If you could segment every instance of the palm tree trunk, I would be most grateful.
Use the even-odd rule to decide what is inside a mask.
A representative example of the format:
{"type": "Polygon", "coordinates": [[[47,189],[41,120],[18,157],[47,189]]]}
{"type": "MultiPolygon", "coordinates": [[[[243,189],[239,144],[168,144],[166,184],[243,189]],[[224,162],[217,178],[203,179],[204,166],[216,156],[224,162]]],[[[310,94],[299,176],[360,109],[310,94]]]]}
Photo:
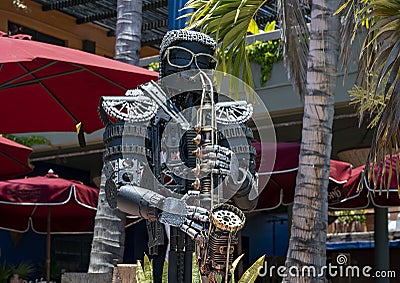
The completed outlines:
{"type": "Polygon", "coordinates": [[[134,65],[138,65],[140,57],[141,38],[142,18],[142,0],[117,0],[117,15],[116,38],[115,59],[119,61],[134,65]]]}
{"type": "Polygon", "coordinates": [[[106,178],[103,169],[102,171],[100,189],[97,210],[95,219],[95,223],[89,267],[88,273],[112,273],[114,265],[114,260],[122,262],[124,250],[125,234],[125,226],[126,214],[116,209],[112,209],[107,202],[105,192],[105,184],[106,178]]]}
{"type": "Polygon", "coordinates": [[[327,188],[329,182],[332,129],[334,110],[334,94],[335,90],[339,43],[339,18],[332,14],[337,10],[339,1],[335,0],[313,0],[310,39],[310,51],[308,60],[307,81],[307,91],[304,102],[304,109],[302,139],[295,197],[293,207],[293,215],[290,241],[286,259],[287,275],[284,282],[325,282],[325,273],[322,267],[326,265],[326,238],[328,218],[328,211],[327,188]]]}
{"type": "MultiPolygon", "coordinates": [[[[110,208],[106,200],[104,186],[106,182],[103,168],[101,178],[101,183],[97,211],[95,221],[94,234],[90,258],[89,273],[112,273],[114,265],[114,259],[122,263],[124,251],[126,215],[117,209],[110,208]]],[[[142,17],[142,0],[118,0],[117,5],[116,47],[115,48],[115,59],[129,64],[138,65],[140,56],[142,17]]]]}

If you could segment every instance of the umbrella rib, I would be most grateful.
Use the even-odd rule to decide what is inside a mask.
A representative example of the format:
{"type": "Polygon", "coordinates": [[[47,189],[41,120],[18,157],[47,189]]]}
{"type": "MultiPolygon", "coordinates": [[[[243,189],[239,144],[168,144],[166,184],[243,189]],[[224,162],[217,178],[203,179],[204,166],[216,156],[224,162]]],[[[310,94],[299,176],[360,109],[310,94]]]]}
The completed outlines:
{"type": "Polygon", "coordinates": [[[28,166],[27,166],[22,162],[21,162],[18,160],[14,158],[10,155],[4,152],[0,152],[0,154],[1,154],[7,158],[13,161],[14,161],[24,168],[28,169],[32,169],[28,166]]]}
{"type": "MultiPolygon", "coordinates": [[[[38,206],[35,206],[31,213],[30,218],[31,220],[31,218],[36,211],[37,207],[38,206]]],[[[33,225],[32,224],[32,226],[33,226],[33,225]]]]}
{"type": "Polygon", "coordinates": [[[77,65],[73,63],[70,64],[76,67],[87,71],[96,76],[116,86],[124,90],[127,90],[127,88],[111,80],[106,77],[91,70],[86,68],[79,65],[77,65]]]}
{"type": "MultiPolygon", "coordinates": [[[[80,122],[74,117],[74,116],[61,102],[44,84],[33,74],[32,75],[37,81],[38,79],[38,84],[40,84],[46,91],[57,103],[75,122],[76,123],[80,122]]],[[[28,71],[28,70],[25,66],[21,65],[21,67],[28,71]]]]}
{"type": "Polygon", "coordinates": [[[3,83],[0,87],[0,90],[17,87],[30,85],[37,84],[39,80],[40,81],[48,79],[66,75],[84,71],[81,69],[77,70],[74,70],[68,71],[61,73],[45,76],[40,78],[41,79],[35,79],[29,80],[22,82],[13,84],[9,84],[12,82],[10,81],[5,83],[5,86],[3,83]]]}
{"type": "Polygon", "coordinates": [[[29,71],[21,62],[16,63],[26,70],[27,72],[8,81],[1,84],[1,87],[6,86],[12,83],[13,82],[25,77],[31,75],[36,72],[44,69],[53,65],[57,63],[59,61],[53,61],[36,69],[32,70],[29,71]]]}

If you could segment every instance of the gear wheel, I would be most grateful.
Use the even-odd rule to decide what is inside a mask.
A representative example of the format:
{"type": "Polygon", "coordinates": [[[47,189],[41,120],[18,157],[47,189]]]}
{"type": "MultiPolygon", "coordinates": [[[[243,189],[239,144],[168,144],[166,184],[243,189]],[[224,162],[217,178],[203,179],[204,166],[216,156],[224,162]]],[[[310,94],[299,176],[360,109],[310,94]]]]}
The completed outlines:
{"type": "Polygon", "coordinates": [[[219,204],[213,207],[211,211],[211,219],[214,225],[219,229],[223,231],[231,232],[235,232],[243,228],[245,221],[245,215],[241,210],[234,206],[225,203],[223,204],[219,204]]]}

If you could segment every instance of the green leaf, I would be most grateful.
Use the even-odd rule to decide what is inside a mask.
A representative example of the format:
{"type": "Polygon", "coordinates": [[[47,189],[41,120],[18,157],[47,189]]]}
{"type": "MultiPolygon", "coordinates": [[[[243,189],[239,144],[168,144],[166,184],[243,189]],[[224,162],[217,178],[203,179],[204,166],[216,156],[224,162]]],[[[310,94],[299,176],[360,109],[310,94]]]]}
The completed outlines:
{"type": "Polygon", "coordinates": [[[235,283],[234,273],[237,266],[239,262],[244,255],[243,253],[242,255],[241,255],[237,258],[236,258],[232,264],[232,266],[230,270],[231,276],[231,283],[235,283]]]}
{"type": "Polygon", "coordinates": [[[259,33],[259,29],[257,24],[255,20],[253,19],[252,18],[248,27],[247,31],[253,34],[257,34],[259,33]]]}
{"type": "Polygon", "coordinates": [[[145,253],[144,258],[144,264],[143,269],[144,267],[144,274],[147,281],[153,282],[153,272],[152,263],[149,259],[147,255],[145,253]]]}
{"type": "MultiPolygon", "coordinates": [[[[163,267],[162,279],[162,283],[168,283],[168,263],[165,259],[163,267]]],[[[196,282],[194,281],[194,283],[198,283],[196,282]]],[[[200,281],[199,283],[201,283],[200,281]]]]}
{"type": "MultiPolygon", "coordinates": [[[[258,33],[258,28],[255,23],[254,18],[257,12],[267,1],[265,0],[214,0],[210,1],[198,0],[190,0],[187,6],[196,7],[196,11],[192,13],[189,22],[191,28],[195,28],[213,37],[221,47],[222,51],[218,51],[219,64],[218,69],[235,76],[240,77],[241,73],[246,67],[242,59],[236,61],[235,58],[246,58],[245,53],[245,48],[241,46],[246,39],[246,35],[248,30],[254,33],[258,33]]],[[[245,74],[241,77],[244,78],[246,83],[252,85],[253,81],[246,81],[253,77],[249,74],[245,74]]]]}
{"type": "Polygon", "coordinates": [[[51,145],[51,142],[47,139],[43,137],[39,136],[22,136],[24,137],[18,136],[18,137],[13,135],[7,134],[6,134],[2,136],[4,137],[11,140],[26,146],[30,147],[33,145],[37,145],[42,144],[51,145]]]}
{"type": "Polygon", "coordinates": [[[341,10],[343,10],[348,6],[349,2],[353,1],[354,0],[349,0],[340,7],[339,8],[334,14],[335,15],[337,15],[343,11],[341,10]]]}
{"type": "Polygon", "coordinates": [[[241,9],[244,5],[246,2],[246,0],[241,0],[241,2],[239,6],[236,11],[235,20],[234,18],[234,22],[235,24],[237,20],[241,11],[241,9]]]}
{"type": "Polygon", "coordinates": [[[275,20],[270,23],[267,23],[267,24],[264,29],[265,33],[266,32],[274,31],[275,30],[276,22],[275,20]]]}
{"type": "MultiPolygon", "coordinates": [[[[228,33],[223,39],[222,44],[222,48],[225,49],[226,48],[236,41],[244,41],[243,38],[240,37],[240,32],[246,29],[247,23],[245,22],[241,22],[241,23],[237,25],[230,30],[233,32],[228,33]]],[[[237,44],[234,44],[230,47],[232,48],[236,48],[237,44]]]]}
{"type": "Polygon", "coordinates": [[[260,269],[263,267],[265,258],[265,255],[263,255],[248,269],[246,271],[243,275],[239,281],[239,283],[254,283],[259,274],[260,269]]]}
{"type": "Polygon", "coordinates": [[[139,260],[137,260],[136,277],[136,282],[139,283],[145,282],[145,277],[142,266],[139,260]]]}
{"type": "Polygon", "coordinates": [[[201,283],[201,277],[200,270],[197,264],[196,263],[196,255],[193,251],[192,256],[192,283],[201,283]]]}

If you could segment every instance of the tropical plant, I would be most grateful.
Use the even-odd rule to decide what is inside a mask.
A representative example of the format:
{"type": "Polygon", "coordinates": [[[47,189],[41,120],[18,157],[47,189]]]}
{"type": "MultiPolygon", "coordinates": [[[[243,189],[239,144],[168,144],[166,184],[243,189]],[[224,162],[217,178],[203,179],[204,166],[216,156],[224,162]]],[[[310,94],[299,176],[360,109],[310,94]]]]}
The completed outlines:
{"type": "MultiPolygon", "coordinates": [[[[192,258],[192,283],[200,283],[202,282],[201,277],[201,275],[199,267],[196,262],[196,255],[197,254],[193,253],[192,258]]],[[[167,283],[167,281],[165,282],[167,283]]]]}
{"type": "Polygon", "coordinates": [[[117,13],[116,36],[115,59],[119,61],[134,65],[138,65],[140,57],[141,38],[142,22],[142,10],[143,0],[117,0],[117,13]]]}
{"type": "MultiPolygon", "coordinates": [[[[354,32],[360,26],[366,23],[368,32],[364,41],[358,69],[358,76],[356,82],[359,88],[367,93],[364,100],[359,109],[360,113],[363,114],[364,110],[369,112],[377,109],[373,108],[363,108],[365,104],[374,105],[378,101],[385,103],[383,108],[378,108],[378,112],[372,115],[377,115],[374,122],[377,126],[372,141],[371,151],[368,157],[366,168],[366,172],[371,179],[378,180],[384,173],[383,166],[387,154],[393,155],[399,152],[400,126],[400,109],[399,105],[400,101],[400,74],[399,70],[400,66],[400,12],[400,0],[382,0],[360,1],[360,2],[366,5],[358,8],[354,32]],[[379,167],[376,174],[382,173],[380,176],[374,175],[371,168],[379,167]]],[[[357,1],[353,0],[349,0],[342,6],[350,11],[357,1]]],[[[400,173],[400,166],[396,163],[396,171],[400,173]]],[[[391,184],[390,180],[386,183],[391,184]]]]}
{"type": "MultiPolygon", "coordinates": [[[[146,254],[144,257],[143,264],[139,260],[137,261],[136,276],[136,283],[153,283],[153,271],[152,262],[146,254]]],[[[255,262],[254,262],[252,266],[247,269],[241,277],[238,283],[253,283],[259,275],[259,271],[263,266],[265,258],[265,255],[263,255],[255,262]]],[[[196,263],[196,256],[193,252],[192,265],[192,283],[202,283],[200,271],[196,263]]],[[[237,266],[244,255],[244,253],[237,258],[233,261],[230,271],[231,276],[230,283],[234,283],[236,282],[234,273],[237,266]]],[[[168,262],[164,261],[163,276],[162,283],[168,283],[168,262]]],[[[219,282],[222,283],[222,275],[219,279],[219,282]]]]}
{"type": "MultiPolygon", "coordinates": [[[[98,200],[98,205],[95,220],[94,234],[90,258],[89,273],[112,273],[114,260],[122,261],[124,252],[126,214],[117,209],[113,209],[107,204],[105,193],[105,175],[102,169],[100,189],[98,200]]],[[[142,19],[142,0],[117,0],[117,7],[116,43],[115,50],[115,59],[129,64],[138,65],[140,56],[142,19]]]]}
{"type": "Polygon", "coordinates": [[[151,62],[148,67],[150,70],[158,72],[159,70],[159,62],[151,62]]]}
{"type": "Polygon", "coordinates": [[[281,51],[281,44],[280,40],[270,40],[266,41],[256,41],[253,43],[246,46],[246,52],[248,57],[250,61],[253,61],[261,65],[261,75],[260,82],[262,86],[270,77],[272,72],[273,64],[283,59],[283,55],[281,51]]]}
{"type": "Polygon", "coordinates": [[[365,210],[345,210],[343,211],[335,211],[335,216],[337,216],[338,223],[339,222],[341,222],[350,224],[354,222],[365,223],[366,223],[366,219],[365,210]]]}
{"type": "Polygon", "coordinates": [[[265,258],[265,255],[263,255],[253,263],[253,265],[246,270],[238,282],[241,283],[254,283],[257,278],[259,274],[260,269],[263,267],[265,258]]]}
{"type": "MultiPolygon", "coordinates": [[[[327,222],[327,189],[329,174],[329,163],[331,150],[332,127],[334,107],[334,98],[338,57],[340,21],[333,14],[339,7],[339,1],[311,1],[279,0],[279,25],[281,29],[284,59],[294,86],[304,102],[304,109],[302,139],[295,197],[293,207],[293,215],[290,241],[287,255],[286,266],[291,267],[312,266],[321,271],[326,262],[326,253],[325,249],[327,222]],[[302,14],[304,5],[310,7],[312,3],[310,31],[302,14]]],[[[252,78],[248,61],[248,56],[244,53],[245,36],[254,24],[254,17],[259,8],[263,6],[268,1],[244,0],[240,1],[220,0],[205,1],[197,0],[192,0],[187,3],[187,7],[195,10],[189,14],[188,28],[197,28],[214,37],[220,45],[222,50],[218,53],[221,57],[221,69],[236,76],[243,70],[241,76],[245,82],[251,82],[252,78]],[[236,56],[240,56],[241,60],[231,60],[236,56]]],[[[309,282],[314,281],[321,282],[325,280],[323,275],[315,279],[310,276],[294,277],[289,274],[284,281],[295,282],[309,282]]]]}
{"type": "MultiPolygon", "coordinates": [[[[367,87],[367,89],[357,85],[354,85],[352,89],[348,91],[351,100],[349,105],[355,105],[357,108],[357,112],[360,118],[360,125],[363,120],[365,113],[369,113],[370,120],[367,128],[373,128],[378,125],[382,115],[386,109],[386,105],[387,106],[390,99],[391,95],[388,94],[384,95],[383,90],[379,90],[376,94],[371,94],[371,87],[367,87]]],[[[372,84],[376,84],[376,76],[369,82],[372,84]]]]}
{"type": "Polygon", "coordinates": [[[137,261],[136,276],[136,282],[141,283],[152,283],[153,281],[153,274],[152,261],[150,260],[149,259],[147,255],[145,253],[144,258],[143,267],[139,260],[137,261]]]}
{"type": "Polygon", "coordinates": [[[31,147],[32,145],[36,145],[41,144],[51,145],[51,142],[47,139],[43,137],[39,136],[17,136],[9,134],[6,134],[2,136],[4,137],[11,140],[26,146],[31,147]]]}
{"type": "MultiPolygon", "coordinates": [[[[143,266],[140,261],[137,261],[136,278],[136,282],[140,283],[149,282],[153,282],[153,267],[151,259],[150,261],[147,255],[145,253],[143,264],[143,266]]],[[[199,269],[197,265],[196,264],[196,257],[195,253],[193,253],[192,260],[192,283],[201,283],[201,277],[199,269]]],[[[163,283],[168,283],[168,262],[164,261],[162,280],[163,283]]]]}
{"type": "Polygon", "coordinates": [[[17,274],[21,277],[24,278],[28,278],[35,273],[36,270],[34,265],[28,262],[22,262],[17,265],[7,265],[4,261],[3,263],[0,267],[0,282],[6,282],[7,278],[12,274],[17,274]]]}
{"type": "MultiPolygon", "coordinates": [[[[269,1],[255,0],[244,0],[240,1],[220,0],[205,1],[197,0],[189,0],[185,7],[190,11],[183,17],[188,17],[188,28],[197,28],[217,39],[215,40],[221,44],[217,54],[221,63],[217,66],[219,70],[242,78],[245,83],[253,87],[253,79],[248,56],[246,53],[246,35],[249,33],[258,33],[259,29],[254,18],[258,10],[269,1]],[[236,58],[240,58],[240,60],[233,60],[236,58]]],[[[287,35],[282,37],[283,41],[283,52],[291,52],[290,56],[298,60],[287,60],[288,56],[283,56],[288,67],[293,74],[291,78],[300,93],[303,98],[305,91],[306,71],[309,33],[304,18],[301,14],[301,10],[298,1],[291,1],[279,1],[281,6],[280,21],[282,25],[293,27],[287,35]]]]}

